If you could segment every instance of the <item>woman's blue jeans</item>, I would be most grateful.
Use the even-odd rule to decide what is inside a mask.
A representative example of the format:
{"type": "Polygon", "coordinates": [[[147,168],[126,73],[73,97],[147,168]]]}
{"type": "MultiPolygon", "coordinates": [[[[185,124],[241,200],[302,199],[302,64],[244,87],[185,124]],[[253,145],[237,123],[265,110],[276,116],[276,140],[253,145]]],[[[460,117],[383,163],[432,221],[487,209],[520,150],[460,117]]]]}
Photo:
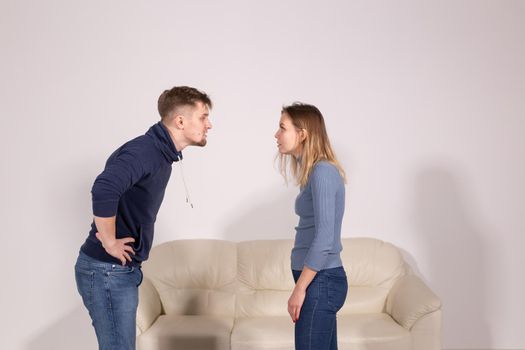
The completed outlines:
{"type": "Polygon", "coordinates": [[[142,273],[139,267],[131,267],[102,262],[92,258],[80,252],[75,267],[75,276],[78,290],[85,306],[89,312],[96,334],[100,350],[135,350],[136,326],[136,312],[138,304],[138,287],[142,280],[142,273]]]}
{"type": "MultiPolygon", "coordinates": [[[[318,272],[306,290],[306,296],[300,312],[299,318],[295,325],[295,350],[337,350],[337,329],[336,314],[343,305],[345,301],[348,289],[347,277],[343,267],[336,267],[338,268],[325,269],[318,272]]],[[[292,272],[296,283],[302,271],[294,270],[292,272]]]]}

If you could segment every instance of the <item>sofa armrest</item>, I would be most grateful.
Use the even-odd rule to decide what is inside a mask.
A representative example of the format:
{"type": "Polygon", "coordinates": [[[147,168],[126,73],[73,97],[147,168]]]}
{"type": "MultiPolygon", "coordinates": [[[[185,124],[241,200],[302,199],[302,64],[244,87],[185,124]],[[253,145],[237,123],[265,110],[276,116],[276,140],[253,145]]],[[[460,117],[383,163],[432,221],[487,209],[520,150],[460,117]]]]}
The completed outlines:
{"type": "Polygon", "coordinates": [[[142,283],[139,288],[139,304],[137,310],[137,315],[136,319],[137,323],[137,336],[146,331],[161,314],[162,312],[162,306],[159,295],[156,289],[148,278],[144,276],[142,283]]]}
{"type": "Polygon", "coordinates": [[[391,315],[395,321],[408,330],[410,330],[418,320],[428,314],[441,309],[441,301],[420,278],[412,274],[409,274],[399,279],[394,285],[389,293],[386,303],[386,312],[391,315]]]}

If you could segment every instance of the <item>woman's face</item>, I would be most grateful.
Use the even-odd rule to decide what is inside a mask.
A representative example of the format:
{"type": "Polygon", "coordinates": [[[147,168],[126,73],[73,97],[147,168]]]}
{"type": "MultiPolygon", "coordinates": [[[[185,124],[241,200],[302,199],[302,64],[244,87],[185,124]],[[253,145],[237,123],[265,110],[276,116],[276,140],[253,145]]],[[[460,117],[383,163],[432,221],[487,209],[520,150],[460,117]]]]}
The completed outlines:
{"type": "Polygon", "coordinates": [[[301,145],[299,141],[300,139],[300,131],[293,125],[290,117],[285,113],[283,113],[280,118],[279,127],[278,131],[274,134],[275,139],[276,137],[278,149],[281,154],[286,154],[298,156],[301,154],[301,145]]]}

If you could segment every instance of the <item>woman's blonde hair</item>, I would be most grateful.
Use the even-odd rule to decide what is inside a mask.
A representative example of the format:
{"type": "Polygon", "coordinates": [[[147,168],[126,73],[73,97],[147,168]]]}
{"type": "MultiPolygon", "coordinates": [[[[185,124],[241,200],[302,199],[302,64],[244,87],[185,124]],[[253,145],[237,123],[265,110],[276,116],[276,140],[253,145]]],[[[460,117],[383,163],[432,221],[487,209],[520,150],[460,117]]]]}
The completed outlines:
{"type": "Polygon", "coordinates": [[[346,183],[346,177],[345,172],[338,161],[333,151],[327,134],[323,116],[317,107],[307,104],[296,102],[291,105],[283,107],[281,113],[287,115],[291,120],[296,129],[305,131],[305,139],[299,143],[302,144],[302,152],[299,158],[292,155],[279,154],[279,170],[287,182],[288,164],[292,175],[299,186],[304,187],[307,183],[312,170],[316,163],[323,160],[333,164],[338,170],[344,182],[346,183]]]}

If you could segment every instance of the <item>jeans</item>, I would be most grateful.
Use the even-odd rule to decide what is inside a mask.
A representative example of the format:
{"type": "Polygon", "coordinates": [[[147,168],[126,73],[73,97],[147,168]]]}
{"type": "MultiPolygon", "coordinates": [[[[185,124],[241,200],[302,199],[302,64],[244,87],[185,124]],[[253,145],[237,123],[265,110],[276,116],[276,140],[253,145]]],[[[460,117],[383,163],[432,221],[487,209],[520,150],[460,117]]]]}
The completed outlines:
{"type": "MultiPolygon", "coordinates": [[[[318,272],[306,290],[306,296],[300,312],[299,318],[295,325],[295,350],[337,350],[337,330],[336,313],[343,305],[346,298],[348,287],[347,279],[345,271],[343,267],[325,269],[318,272]]],[[[302,271],[292,270],[295,283],[297,281],[302,271]]]]}
{"type": "Polygon", "coordinates": [[[95,330],[100,350],[135,350],[136,326],[136,312],[138,304],[138,287],[142,281],[142,273],[139,267],[132,267],[117,265],[96,260],[80,252],[75,267],[75,276],[78,292],[79,292],[92,320],[92,324],[95,330]]]}

